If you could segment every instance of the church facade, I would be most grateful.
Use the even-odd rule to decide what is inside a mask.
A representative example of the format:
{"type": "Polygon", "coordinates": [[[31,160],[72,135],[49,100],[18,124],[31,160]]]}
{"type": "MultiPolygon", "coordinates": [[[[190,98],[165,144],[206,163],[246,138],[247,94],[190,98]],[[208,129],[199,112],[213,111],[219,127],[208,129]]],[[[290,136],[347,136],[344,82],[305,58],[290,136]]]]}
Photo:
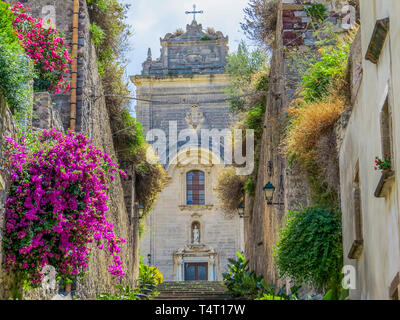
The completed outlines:
{"type": "Polygon", "coordinates": [[[226,100],[224,89],[229,83],[230,78],[225,72],[226,58],[228,51],[228,37],[211,29],[203,31],[202,25],[195,20],[186,27],[186,32],[169,33],[161,40],[161,57],[153,61],[150,49],[141,74],[131,78],[137,89],[137,119],[144,127],[149,140],[156,140],[152,134],[164,133],[168,144],[163,152],[157,151],[169,175],[169,181],[146,222],[146,231],[141,240],[140,251],[145,261],[159,268],[166,281],[182,281],[199,280],[218,281],[222,280],[222,273],[227,271],[228,258],[236,259],[236,252],[244,251],[243,221],[236,212],[227,213],[222,210],[215,190],[219,173],[225,168],[224,151],[224,144],[219,144],[218,134],[229,129],[233,121],[226,100]],[[211,132],[217,135],[217,139],[202,136],[204,131],[211,132]]]}

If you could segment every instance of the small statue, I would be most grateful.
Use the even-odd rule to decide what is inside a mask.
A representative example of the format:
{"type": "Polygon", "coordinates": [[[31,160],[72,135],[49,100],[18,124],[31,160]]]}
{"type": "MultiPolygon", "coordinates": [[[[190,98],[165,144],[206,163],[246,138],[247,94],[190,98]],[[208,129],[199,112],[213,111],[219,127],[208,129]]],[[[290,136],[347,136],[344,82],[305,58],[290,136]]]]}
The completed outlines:
{"type": "Polygon", "coordinates": [[[200,238],[200,232],[197,226],[198,225],[195,225],[193,231],[193,244],[199,244],[200,238]]]}

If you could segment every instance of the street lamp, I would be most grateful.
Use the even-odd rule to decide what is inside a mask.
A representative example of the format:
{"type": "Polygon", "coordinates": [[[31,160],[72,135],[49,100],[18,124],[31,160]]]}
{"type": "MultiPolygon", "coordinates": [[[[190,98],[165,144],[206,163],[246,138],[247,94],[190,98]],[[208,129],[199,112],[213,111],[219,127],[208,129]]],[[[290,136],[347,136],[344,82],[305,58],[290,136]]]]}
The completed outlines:
{"type": "Polygon", "coordinates": [[[264,187],[263,189],[268,206],[269,205],[271,205],[273,201],[273,198],[275,190],[274,184],[273,186],[270,181],[264,187]]]}
{"type": "Polygon", "coordinates": [[[237,209],[238,213],[240,218],[243,218],[245,213],[245,209],[243,203],[240,203],[237,209]]]}
{"type": "Polygon", "coordinates": [[[275,190],[275,186],[270,182],[268,182],[264,187],[263,189],[266,200],[268,205],[284,205],[284,203],[273,203],[274,194],[275,190]]]}
{"type": "Polygon", "coordinates": [[[143,205],[139,205],[138,210],[139,215],[139,219],[141,219],[143,217],[144,213],[144,207],[143,205]]]}

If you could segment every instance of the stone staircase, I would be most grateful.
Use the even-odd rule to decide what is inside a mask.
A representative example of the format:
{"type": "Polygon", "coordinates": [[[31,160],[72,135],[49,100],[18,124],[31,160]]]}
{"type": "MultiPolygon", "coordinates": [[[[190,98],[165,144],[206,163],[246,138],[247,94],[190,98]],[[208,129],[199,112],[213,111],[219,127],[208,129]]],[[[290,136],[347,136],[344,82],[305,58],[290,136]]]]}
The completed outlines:
{"type": "Polygon", "coordinates": [[[161,294],[152,300],[229,300],[233,298],[225,292],[226,288],[223,282],[199,281],[187,281],[185,282],[165,282],[157,286],[156,290],[161,294]]]}

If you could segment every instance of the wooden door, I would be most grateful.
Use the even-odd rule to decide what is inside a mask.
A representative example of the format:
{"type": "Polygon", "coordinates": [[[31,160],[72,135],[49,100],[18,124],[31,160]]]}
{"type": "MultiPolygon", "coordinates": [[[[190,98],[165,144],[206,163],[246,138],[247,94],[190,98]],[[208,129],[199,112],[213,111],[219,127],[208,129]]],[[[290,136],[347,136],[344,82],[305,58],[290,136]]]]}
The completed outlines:
{"type": "Polygon", "coordinates": [[[186,263],[185,266],[185,281],[207,281],[208,279],[208,263],[186,263]]]}

